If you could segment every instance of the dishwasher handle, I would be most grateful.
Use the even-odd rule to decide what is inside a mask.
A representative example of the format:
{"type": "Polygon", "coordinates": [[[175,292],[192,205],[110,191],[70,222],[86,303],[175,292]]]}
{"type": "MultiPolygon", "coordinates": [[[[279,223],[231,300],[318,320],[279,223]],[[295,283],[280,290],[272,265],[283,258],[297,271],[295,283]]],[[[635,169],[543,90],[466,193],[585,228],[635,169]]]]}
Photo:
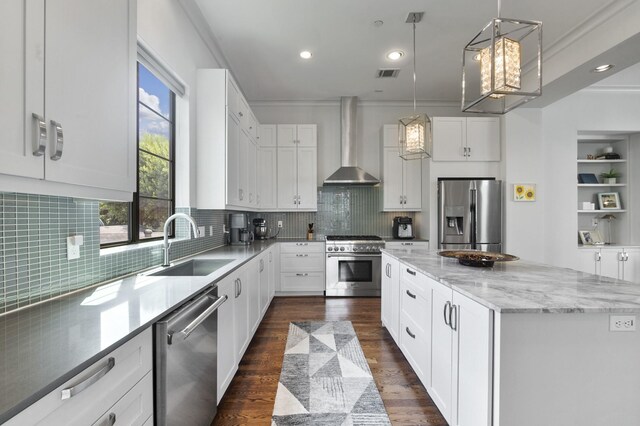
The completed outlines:
{"type": "Polygon", "coordinates": [[[217,298],[214,303],[210,306],[189,324],[179,333],[183,335],[183,339],[187,339],[192,332],[203,322],[221,306],[228,298],[227,294],[223,296],[218,298],[217,298]]]}

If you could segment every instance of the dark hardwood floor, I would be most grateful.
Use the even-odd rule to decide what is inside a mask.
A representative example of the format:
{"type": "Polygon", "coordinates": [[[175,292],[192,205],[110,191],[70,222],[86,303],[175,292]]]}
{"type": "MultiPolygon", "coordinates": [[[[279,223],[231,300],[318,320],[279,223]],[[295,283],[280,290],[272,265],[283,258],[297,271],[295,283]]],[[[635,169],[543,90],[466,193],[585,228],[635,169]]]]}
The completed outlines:
{"type": "Polygon", "coordinates": [[[446,426],[447,424],[388,332],[380,323],[380,298],[368,298],[277,297],[273,301],[242,360],[237,373],[220,404],[213,425],[237,425],[242,424],[269,425],[273,408],[287,336],[289,322],[309,320],[350,320],[353,324],[390,418],[394,425],[431,425],[446,426]]]}

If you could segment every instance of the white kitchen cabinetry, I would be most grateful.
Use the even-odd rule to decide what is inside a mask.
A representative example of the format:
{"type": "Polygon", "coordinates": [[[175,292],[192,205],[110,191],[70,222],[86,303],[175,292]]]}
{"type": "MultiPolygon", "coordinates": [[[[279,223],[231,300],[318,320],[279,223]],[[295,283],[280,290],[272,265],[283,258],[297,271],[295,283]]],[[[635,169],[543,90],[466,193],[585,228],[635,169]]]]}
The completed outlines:
{"type": "Polygon", "coordinates": [[[234,345],[236,357],[236,363],[241,360],[250,342],[249,311],[250,307],[249,302],[249,291],[247,267],[239,268],[233,275],[235,290],[234,294],[235,298],[234,305],[234,345]]]}
{"type": "Polygon", "coordinates": [[[399,318],[400,302],[399,262],[395,259],[383,253],[382,258],[381,302],[381,320],[383,325],[389,332],[397,344],[399,344],[399,318]]]}
{"type": "Polygon", "coordinates": [[[249,318],[249,341],[257,329],[261,319],[260,294],[261,257],[256,257],[250,261],[246,267],[247,271],[246,289],[248,293],[248,302],[249,306],[248,310],[249,318]]]}
{"type": "Polygon", "coordinates": [[[325,290],[325,260],[324,243],[320,242],[301,242],[297,243],[280,243],[280,268],[281,272],[280,277],[280,290],[284,292],[321,292],[325,290]]]}
{"type": "Polygon", "coordinates": [[[417,250],[429,250],[429,241],[421,241],[409,240],[405,241],[391,240],[385,240],[385,248],[390,249],[394,249],[417,250]]]}
{"type": "Polygon", "coordinates": [[[277,178],[277,206],[279,210],[300,210],[313,211],[317,209],[317,128],[316,124],[298,125],[278,124],[277,129],[277,163],[278,167],[277,178]]]}
{"type": "Polygon", "coordinates": [[[257,174],[257,207],[262,210],[277,209],[277,154],[276,125],[259,125],[258,130],[257,143],[258,147],[257,174]]]}
{"type": "Polygon", "coordinates": [[[275,294],[277,283],[277,279],[280,275],[280,255],[279,244],[271,247],[269,253],[269,301],[271,302],[275,294]]]}
{"type": "Polygon", "coordinates": [[[257,165],[257,151],[256,140],[258,123],[228,70],[222,69],[199,69],[197,73],[198,88],[197,105],[197,192],[198,207],[206,209],[233,209],[256,210],[258,206],[258,193],[256,169],[257,165]]]}
{"type": "Polygon", "coordinates": [[[398,146],[398,125],[385,125],[383,128],[383,145],[381,157],[382,161],[381,167],[382,171],[383,204],[382,211],[420,211],[422,207],[422,188],[421,184],[422,178],[422,161],[418,160],[414,160],[406,161],[399,157],[398,146]]]}
{"type": "Polygon", "coordinates": [[[270,295],[270,287],[269,282],[270,278],[269,269],[269,252],[265,252],[264,254],[260,255],[259,260],[259,315],[261,319],[266,312],[268,308],[269,304],[271,300],[270,295]]]}
{"type": "Polygon", "coordinates": [[[500,123],[499,118],[493,117],[433,117],[433,161],[500,161],[500,123]]]}
{"type": "Polygon", "coordinates": [[[579,249],[579,269],[585,272],[616,279],[625,280],[640,283],[640,249],[635,248],[613,247],[604,247],[602,248],[585,248],[579,249]]]}
{"type": "Polygon", "coordinates": [[[4,142],[0,159],[0,173],[15,176],[2,180],[0,190],[58,193],[64,195],[94,196],[129,201],[135,188],[135,108],[136,2],[132,0],[86,2],[78,0],[55,0],[24,2],[10,0],[0,6],[1,33],[0,52],[10,67],[4,67],[0,87],[3,103],[0,116],[4,142]],[[37,126],[39,121],[33,114],[41,117],[43,129],[47,134],[40,138],[37,126]],[[15,177],[44,179],[45,183],[41,181],[20,180],[15,177]],[[40,156],[33,155],[41,144],[40,156]],[[77,189],[67,184],[82,186],[77,189]]]}
{"type": "Polygon", "coordinates": [[[130,424],[142,425],[153,413],[152,362],[152,336],[151,329],[147,329],[111,352],[100,360],[5,423],[8,426],[43,424],[55,426],[60,425],[89,425],[109,417],[109,413],[121,414],[122,418],[131,420],[130,424]],[[68,391],[84,383],[93,383],[78,392],[68,391]],[[91,379],[99,372],[106,373],[96,380],[91,379]]]}
{"type": "Polygon", "coordinates": [[[234,341],[235,339],[234,312],[237,288],[235,277],[229,275],[217,284],[219,297],[228,296],[227,301],[221,305],[218,311],[217,357],[217,403],[219,403],[238,369],[238,365],[234,341]]]}

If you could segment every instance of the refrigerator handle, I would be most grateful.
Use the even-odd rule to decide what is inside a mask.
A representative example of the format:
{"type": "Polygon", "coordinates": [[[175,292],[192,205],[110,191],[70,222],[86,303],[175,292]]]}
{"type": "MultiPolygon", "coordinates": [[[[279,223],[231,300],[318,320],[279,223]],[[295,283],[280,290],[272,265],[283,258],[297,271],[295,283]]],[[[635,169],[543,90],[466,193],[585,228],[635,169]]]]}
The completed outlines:
{"type": "Polygon", "coordinates": [[[470,191],[470,211],[471,219],[470,223],[471,249],[477,249],[477,239],[476,235],[477,229],[477,189],[473,187],[470,191]]]}

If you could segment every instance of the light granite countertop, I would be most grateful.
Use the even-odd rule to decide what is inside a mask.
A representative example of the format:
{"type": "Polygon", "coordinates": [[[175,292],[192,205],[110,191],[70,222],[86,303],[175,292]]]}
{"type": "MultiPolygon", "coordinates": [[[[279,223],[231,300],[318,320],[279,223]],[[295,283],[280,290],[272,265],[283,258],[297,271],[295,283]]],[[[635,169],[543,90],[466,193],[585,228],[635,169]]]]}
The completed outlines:
{"type": "Polygon", "coordinates": [[[251,246],[226,246],[202,253],[191,258],[228,259],[234,260],[207,276],[189,277],[168,277],[137,274],[88,288],[78,292],[21,310],[0,317],[0,424],[4,422],[101,358],[195,296],[202,292],[273,244],[280,242],[301,242],[307,240],[297,239],[278,239],[254,242],[251,246]]]}
{"type": "Polygon", "coordinates": [[[640,284],[603,277],[566,268],[555,267],[521,260],[510,262],[496,262],[492,268],[479,268],[460,265],[457,260],[439,256],[436,251],[393,249],[384,249],[383,252],[403,262],[433,279],[451,288],[489,308],[502,313],[640,313],[640,284]]]}

